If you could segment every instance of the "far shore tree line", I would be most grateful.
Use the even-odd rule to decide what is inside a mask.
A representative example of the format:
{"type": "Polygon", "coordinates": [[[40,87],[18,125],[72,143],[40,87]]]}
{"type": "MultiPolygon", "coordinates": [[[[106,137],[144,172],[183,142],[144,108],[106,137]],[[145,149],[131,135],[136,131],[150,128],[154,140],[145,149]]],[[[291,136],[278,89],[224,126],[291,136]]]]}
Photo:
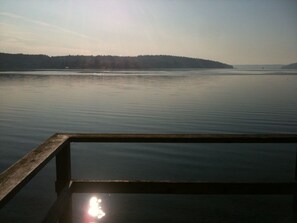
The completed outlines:
{"type": "Polygon", "coordinates": [[[79,56],[81,55],[73,56],[57,56],[37,55],[15,54],[0,53],[0,69],[4,70],[19,69],[147,69],[170,68],[232,68],[232,66],[224,63],[210,60],[164,55],[143,55],[134,57],[122,56],[79,56]]]}

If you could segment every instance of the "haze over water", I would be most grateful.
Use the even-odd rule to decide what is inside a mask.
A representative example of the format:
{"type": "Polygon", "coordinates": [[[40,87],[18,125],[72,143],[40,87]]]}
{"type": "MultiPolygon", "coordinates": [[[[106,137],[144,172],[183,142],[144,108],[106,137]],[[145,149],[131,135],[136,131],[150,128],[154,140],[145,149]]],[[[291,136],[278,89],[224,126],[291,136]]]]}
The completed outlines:
{"type": "MultiPolygon", "coordinates": [[[[55,132],[150,133],[297,133],[297,74],[296,70],[279,70],[200,69],[190,70],[120,71],[47,71],[1,72],[0,77],[0,144],[0,169],[3,170],[16,161],[55,132]]],[[[73,144],[72,149],[72,165],[74,178],[93,179],[141,179],[186,181],[191,180],[230,181],[234,180],[247,181],[288,181],[293,180],[296,145],[207,145],[111,144],[73,144]]],[[[102,195],[102,202],[106,210],[105,221],[114,222],[143,221],[198,222],[219,221],[223,219],[229,222],[250,222],[255,217],[263,222],[292,222],[291,196],[222,196],[217,198],[204,196],[136,196],[102,195]],[[175,213],[175,217],[165,214],[169,212],[175,213]],[[155,211],[147,213],[147,209],[155,211]]],[[[10,203],[0,213],[0,219],[13,222],[40,222],[54,198],[54,162],[52,162],[10,203]],[[38,212],[32,211],[38,208],[38,212]]],[[[83,205],[88,197],[74,195],[75,215],[78,223],[83,217],[83,205]]]]}

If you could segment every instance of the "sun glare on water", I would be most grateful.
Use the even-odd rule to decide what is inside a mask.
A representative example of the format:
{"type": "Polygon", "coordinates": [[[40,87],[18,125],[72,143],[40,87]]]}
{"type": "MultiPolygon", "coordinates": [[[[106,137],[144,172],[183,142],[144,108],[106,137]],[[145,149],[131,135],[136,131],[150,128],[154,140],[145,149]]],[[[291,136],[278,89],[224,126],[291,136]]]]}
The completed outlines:
{"type": "Polygon", "coordinates": [[[105,216],[105,212],[103,211],[100,202],[101,204],[101,199],[100,199],[96,197],[91,197],[89,201],[89,205],[88,214],[92,217],[100,219],[104,217],[105,216]]]}

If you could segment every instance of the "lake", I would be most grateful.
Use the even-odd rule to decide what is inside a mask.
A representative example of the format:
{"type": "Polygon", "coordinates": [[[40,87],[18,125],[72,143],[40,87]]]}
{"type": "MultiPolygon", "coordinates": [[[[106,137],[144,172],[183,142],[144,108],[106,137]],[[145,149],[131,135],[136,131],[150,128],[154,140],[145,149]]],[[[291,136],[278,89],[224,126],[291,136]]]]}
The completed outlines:
{"type": "MultiPolygon", "coordinates": [[[[136,71],[65,70],[61,71],[26,71],[0,72],[0,171],[4,170],[46,139],[56,132],[121,133],[297,133],[297,70],[265,69],[192,69],[136,71]]],[[[198,145],[146,144],[74,144],[72,148],[72,169],[74,178],[93,179],[175,180],[184,181],[192,180],[225,181],[288,181],[293,180],[297,145],[259,144],[252,145],[238,144],[227,145],[209,144],[198,145]]],[[[100,222],[285,222],[293,222],[292,196],[219,196],[125,195],[101,194],[102,206],[107,214],[100,222]]],[[[54,184],[55,174],[55,164],[52,160],[19,194],[0,211],[0,222],[40,222],[55,198],[54,184]]],[[[73,195],[74,222],[84,222],[87,199],[92,195],[73,195]]]]}

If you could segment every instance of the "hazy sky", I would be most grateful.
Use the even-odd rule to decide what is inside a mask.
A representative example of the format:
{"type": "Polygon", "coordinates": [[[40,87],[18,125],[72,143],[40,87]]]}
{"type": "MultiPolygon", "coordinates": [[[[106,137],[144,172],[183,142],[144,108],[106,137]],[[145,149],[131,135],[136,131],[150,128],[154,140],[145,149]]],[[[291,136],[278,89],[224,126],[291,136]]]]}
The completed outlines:
{"type": "Polygon", "coordinates": [[[145,54],[163,54],[185,56],[216,60],[232,64],[284,64],[297,62],[297,0],[92,0],[6,0],[0,0],[0,52],[58,55],[78,54],[83,55],[124,55],[131,56],[145,54]]]}

